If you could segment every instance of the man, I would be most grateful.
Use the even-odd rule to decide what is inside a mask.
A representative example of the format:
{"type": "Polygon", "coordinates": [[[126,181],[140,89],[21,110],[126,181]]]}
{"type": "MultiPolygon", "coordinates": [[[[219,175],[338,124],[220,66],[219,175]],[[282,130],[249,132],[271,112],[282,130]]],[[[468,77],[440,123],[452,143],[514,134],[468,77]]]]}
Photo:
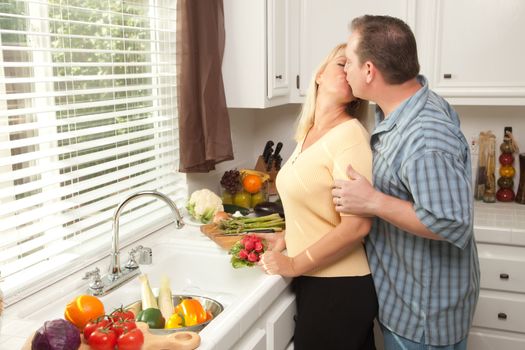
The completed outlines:
{"type": "Polygon", "coordinates": [[[366,250],[379,301],[379,319],[385,340],[385,349],[410,349],[425,345],[425,349],[466,349],[466,340],[479,294],[479,265],[473,233],[473,214],[470,157],[468,143],[460,130],[458,115],[447,102],[429,89],[426,79],[419,75],[416,41],[410,28],[401,20],[386,16],[367,16],[353,19],[346,54],[347,60],[345,68],[347,80],[355,96],[377,103],[376,126],[371,136],[371,145],[373,153],[373,186],[362,176],[349,166],[347,170],[350,181],[336,181],[332,192],[337,211],[375,217],[371,231],[366,240],[366,250]]]}

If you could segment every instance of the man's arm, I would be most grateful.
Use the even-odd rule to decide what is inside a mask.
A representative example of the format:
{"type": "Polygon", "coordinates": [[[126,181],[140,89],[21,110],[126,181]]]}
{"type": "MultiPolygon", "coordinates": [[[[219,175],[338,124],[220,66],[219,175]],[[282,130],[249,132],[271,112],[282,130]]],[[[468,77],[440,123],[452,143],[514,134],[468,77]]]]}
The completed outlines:
{"type": "Polygon", "coordinates": [[[341,180],[336,180],[332,193],[337,212],[352,213],[357,215],[372,216],[377,216],[403,230],[424,238],[438,240],[443,240],[443,238],[429,230],[418,218],[411,202],[392,197],[374,189],[372,185],[362,175],[358,173],[349,165],[346,173],[351,179],[347,181],[341,180]]]}

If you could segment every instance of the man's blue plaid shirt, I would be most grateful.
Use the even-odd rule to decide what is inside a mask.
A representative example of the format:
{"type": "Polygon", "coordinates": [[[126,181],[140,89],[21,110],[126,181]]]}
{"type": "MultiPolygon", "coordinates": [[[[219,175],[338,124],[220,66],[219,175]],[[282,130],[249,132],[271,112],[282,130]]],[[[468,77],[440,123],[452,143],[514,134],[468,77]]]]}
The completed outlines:
{"type": "Polygon", "coordinates": [[[417,93],[402,104],[386,119],[378,107],[376,115],[376,125],[371,138],[373,154],[373,179],[375,188],[386,194],[412,202],[418,218],[431,231],[443,237],[443,241],[425,239],[406,232],[377,217],[366,241],[366,248],[379,300],[379,319],[384,326],[401,336],[417,342],[424,335],[426,344],[435,345],[455,344],[467,336],[479,294],[479,263],[473,233],[473,199],[471,180],[471,164],[468,144],[460,129],[458,116],[446,101],[430,90],[424,76],[418,76],[422,87],[417,93]]]}

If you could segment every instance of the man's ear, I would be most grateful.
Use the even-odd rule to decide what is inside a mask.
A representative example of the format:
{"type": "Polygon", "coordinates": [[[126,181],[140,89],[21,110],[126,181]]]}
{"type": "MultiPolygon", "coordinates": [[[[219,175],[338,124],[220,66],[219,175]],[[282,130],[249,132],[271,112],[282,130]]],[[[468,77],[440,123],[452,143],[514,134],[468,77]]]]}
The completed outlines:
{"type": "Polygon", "coordinates": [[[375,66],[372,62],[368,61],[364,63],[365,67],[366,77],[366,82],[369,84],[373,81],[377,73],[376,67],[375,66]]]}

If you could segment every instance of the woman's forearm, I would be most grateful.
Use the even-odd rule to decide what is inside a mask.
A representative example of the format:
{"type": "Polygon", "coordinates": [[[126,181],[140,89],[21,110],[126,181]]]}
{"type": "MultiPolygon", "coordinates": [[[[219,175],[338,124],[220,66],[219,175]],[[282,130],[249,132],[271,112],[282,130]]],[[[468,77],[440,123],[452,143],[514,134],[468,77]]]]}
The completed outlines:
{"type": "Polygon", "coordinates": [[[292,267],[296,275],[301,275],[317,268],[325,266],[337,260],[346,254],[353,248],[356,243],[361,241],[369,232],[371,225],[371,219],[356,217],[345,217],[342,218],[342,222],[332,230],[302,252],[291,259],[292,267]]]}

